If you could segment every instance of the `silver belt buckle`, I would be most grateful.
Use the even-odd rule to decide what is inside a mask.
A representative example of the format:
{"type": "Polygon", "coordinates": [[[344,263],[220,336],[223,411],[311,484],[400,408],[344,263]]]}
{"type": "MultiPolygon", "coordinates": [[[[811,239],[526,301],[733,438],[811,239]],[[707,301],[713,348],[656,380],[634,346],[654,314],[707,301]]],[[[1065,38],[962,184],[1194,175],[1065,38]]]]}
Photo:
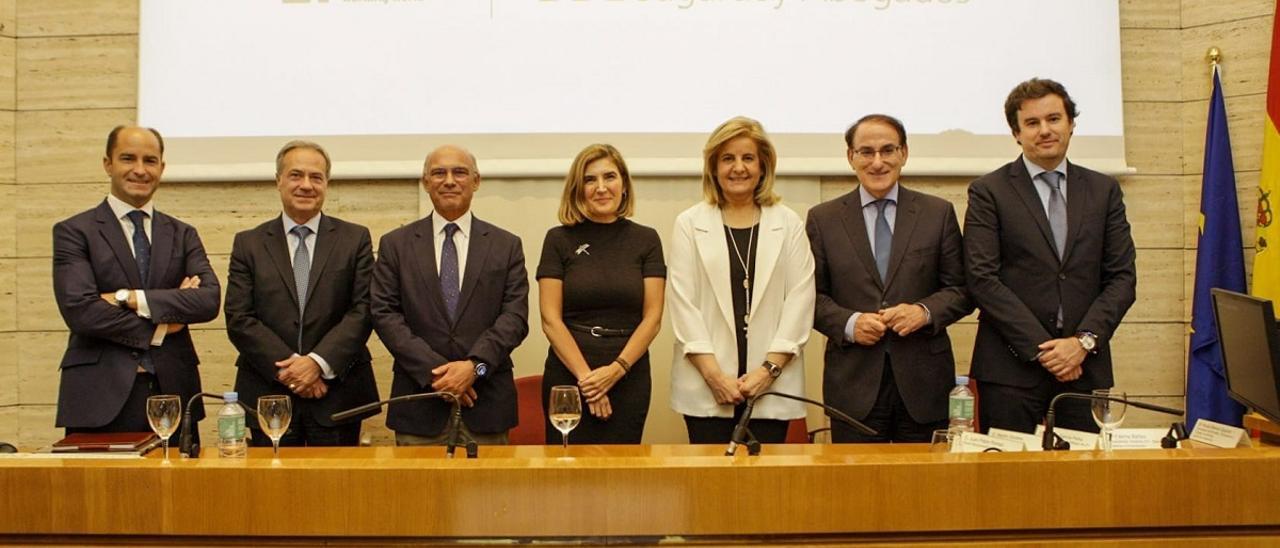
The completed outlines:
{"type": "Polygon", "coordinates": [[[589,331],[592,336],[598,338],[603,336],[602,334],[603,328],[600,326],[592,326],[589,331]]]}

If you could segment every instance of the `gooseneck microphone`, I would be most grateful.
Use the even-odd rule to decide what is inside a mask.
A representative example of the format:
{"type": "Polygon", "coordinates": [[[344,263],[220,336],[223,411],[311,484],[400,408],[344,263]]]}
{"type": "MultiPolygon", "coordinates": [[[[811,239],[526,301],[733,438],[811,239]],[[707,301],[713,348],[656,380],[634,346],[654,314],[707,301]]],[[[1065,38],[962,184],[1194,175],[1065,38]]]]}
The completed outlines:
{"type": "Polygon", "coordinates": [[[369,411],[375,410],[385,405],[427,399],[443,399],[450,402],[452,408],[450,417],[446,427],[446,458],[453,458],[457,446],[461,444],[465,449],[467,458],[478,458],[478,446],[476,441],[461,428],[461,401],[455,394],[448,392],[424,392],[399,396],[384,400],[367,404],[333,414],[330,417],[332,421],[339,422],[369,411]]]}
{"type": "Polygon", "coordinates": [[[1142,409],[1178,416],[1182,416],[1184,411],[1177,409],[1125,398],[1079,393],[1066,392],[1056,395],[1051,401],[1045,419],[1045,426],[1042,441],[1042,449],[1046,451],[1061,450],[1070,450],[1070,443],[1054,433],[1055,421],[1055,411],[1057,403],[1062,399],[1080,399],[1092,401],[1107,401],[1122,403],[1142,409]]]}
{"type": "MultiPolygon", "coordinates": [[[[194,442],[192,432],[194,428],[191,409],[193,404],[199,399],[208,398],[225,401],[222,395],[204,392],[196,394],[189,399],[185,408],[180,426],[180,439],[179,450],[181,455],[191,458],[199,458],[200,447],[198,443],[194,442]]],[[[257,412],[242,401],[236,400],[240,407],[250,416],[257,420],[257,412]]]]}
{"type": "Polygon", "coordinates": [[[747,400],[743,414],[733,431],[724,456],[734,456],[739,445],[746,445],[750,456],[760,454],[760,444],[749,430],[748,426],[756,400],[768,396],[775,396],[798,401],[823,408],[829,416],[851,426],[865,434],[875,436],[878,432],[844,413],[838,409],[821,402],[795,395],[777,392],[765,392],[747,400]]]}

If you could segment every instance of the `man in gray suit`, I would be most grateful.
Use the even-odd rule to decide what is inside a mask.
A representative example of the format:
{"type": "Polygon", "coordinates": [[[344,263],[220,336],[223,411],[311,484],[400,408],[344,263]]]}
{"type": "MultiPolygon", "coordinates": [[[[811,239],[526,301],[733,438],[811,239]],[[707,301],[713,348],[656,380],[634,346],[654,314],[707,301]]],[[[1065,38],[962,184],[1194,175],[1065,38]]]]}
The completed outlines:
{"type": "MultiPolygon", "coordinates": [[[[1067,152],[1077,113],[1076,105],[1062,85],[1052,80],[1032,79],[1015,86],[1005,102],[1006,121],[1023,151],[1021,157],[970,183],[964,233],[968,289],[981,311],[973,354],[972,375],[979,380],[980,421],[984,429],[995,427],[1031,433],[1043,419],[1053,396],[1065,392],[1084,392],[1113,386],[1110,342],[1121,320],[1136,298],[1135,250],[1118,180],[1067,161],[1067,152]]],[[[1067,400],[1056,411],[1059,426],[1097,432],[1087,401],[1067,400]]]]}
{"type": "MultiPolygon", "coordinates": [[[[460,147],[443,146],[431,152],[425,161],[422,182],[434,206],[433,214],[389,233],[381,239],[372,287],[373,327],[394,358],[392,397],[435,390],[456,394],[463,399],[462,428],[481,444],[506,444],[509,429],[517,424],[517,402],[510,354],[528,334],[528,283],[520,238],[474,216],[470,210],[472,197],[482,181],[473,155],[460,147]]],[[[392,405],[386,421],[400,445],[445,444],[450,406],[442,400],[430,399],[392,405]]]]}
{"type": "MultiPolygon", "coordinates": [[[[371,411],[338,424],[329,418],[333,413],[377,401],[378,394],[366,343],[372,329],[369,308],[369,290],[374,262],[368,229],[322,212],[329,184],[330,156],[320,145],[307,141],[289,141],[276,156],[277,184],[284,214],[236,235],[231,254],[225,310],[228,336],[239,352],[235,389],[251,408],[264,395],[291,395],[293,418],[280,443],[287,446],[357,446],[362,419],[378,412],[371,411]]],[[[270,446],[270,440],[251,422],[254,446],[270,446]]]]}
{"type": "Polygon", "coordinates": [[[898,181],[909,152],[903,123],[889,115],[873,114],[859,119],[845,134],[848,159],[860,183],[852,192],[812,208],[806,225],[814,256],[817,293],[814,327],[827,336],[823,390],[825,401],[878,431],[878,436],[865,435],[839,422],[832,423],[834,442],[929,442],[933,430],[947,426],[947,395],[954,383],[954,362],[947,327],[974,309],[965,292],[962,243],[954,207],[945,200],[905,188],[898,181]]]}
{"type": "MultiPolygon", "coordinates": [[[[146,416],[146,399],[153,394],[178,394],[185,401],[200,391],[199,361],[186,325],[210,321],[217,316],[220,298],[219,285],[195,228],[154,209],[152,200],[164,170],[162,137],[155,129],[118,126],[108,136],[103,166],[111,181],[110,193],[100,205],[56,224],[53,229],[53,286],[58,308],[71,333],[62,361],[56,424],[71,433],[151,431],[146,416]]],[[[203,406],[198,402],[191,412],[195,421],[204,417],[203,406]]]]}

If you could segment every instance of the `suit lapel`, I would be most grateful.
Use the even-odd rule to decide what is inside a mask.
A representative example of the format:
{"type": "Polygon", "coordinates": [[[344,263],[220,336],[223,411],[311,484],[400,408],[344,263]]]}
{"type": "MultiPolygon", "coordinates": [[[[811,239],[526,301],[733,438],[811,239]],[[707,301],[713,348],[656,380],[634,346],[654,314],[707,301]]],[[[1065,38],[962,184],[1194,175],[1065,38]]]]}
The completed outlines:
{"type": "Polygon", "coordinates": [[[847,236],[850,240],[851,246],[870,279],[874,280],[880,289],[884,290],[884,283],[880,278],[877,270],[869,236],[866,229],[859,190],[855,189],[852,193],[846,194],[842,202],[844,206],[844,213],[841,218],[847,236]]]}
{"type": "Polygon", "coordinates": [[[764,292],[768,286],[779,257],[782,251],[785,229],[778,207],[762,207],[758,237],[757,254],[755,261],[755,279],[752,285],[752,296],[749,314],[753,315],[760,304],[764,292]]]}
{"type": "Polygon", "coordinates": [[[889,266],[884,284],[885,290],[889,287],[896,276],[896,272],[902,263],[918,220],[918,205],[917,197],[913,192],[899,185],[898,201],[893,231],[889,266]]]}
{"type": "Polygon", "coordinates": [[[1061,262],[1065,263],[1073,248],[1073,243],[1079,233],[1091,189],[1084,178],[1080,174],[1082,169],[1072,166],[1068,162],[1068,169],[1067,204],[1067,234],[1061,262]]]}
{"type": "Polygon", "coordinates": [[[340,243],[336,241],[338,237],[336,222],[327,215],[322,215],[316,241],[314,255],[308,278],[308,286],[306,302],[310,303],[319,279],[327,263],[327,259],[332,255],[332,250],[340,243]]]}
{"type": "MultiPolygon", "coordinates": [[[[413,244],[413,254],[419,262],[418,270],[423,273],[425,287],[427,294],[438,310],[445,311],[443,297],[436,262],[434,247],[434,213],[418,224],[413,244]]],[[[441,316],[448,315],[442,312],[441,316]]]]}
{"type": "Polygon", "coordinates": [[[708,276],[723,318],[730,327],[734,326],[732,307],[733,302],[729,282],[730,275],[728,246],[725,241],[723,224],[717,207],[704,203],[693,225],[695,242],[699,257],[708,276]]]}
{"type": "Polygon", "coordinates": [[[473,215],[471,231],[468,244],[468,253],[457,308],[457,317],[462,317],[470,298],[474,292],[480,273],[484,271],[484,267],[489,257],[492,243],[489,237],[489,228],[488,224],[478,220],[473,215]]]}
{"type": "Polygon", "coordinates": [[[171,218],[153,209],[151,240],[151,258],[148,277],[149,285],[154,288],[163,285],[162,280],[166,279],[168,267],[170,263],[169,259],[174,246],[175,229],[171,218]]]}
{"type": "Polygon", "coordinates": [[[278,217],[275,221],[269,222],[259,234],[267,253],[278,272],[284,284],[288,289],[287,293],[292,301],[295,309],[298,307],[297,290],[291,261],[289,255],[287,238],[283,230],[283,222],[282,217],[278,217]]]}
{"type": "Polygon", "coordinates": [[[1014,163],[1010,172],[1010,183],[1035,221],[1044,241],[1053,257],[1057,258],[1057,251],[1051,228],[1043,205],[1027,170],[1023,160],[1021,156],[1014,163]]]}
{"type": "Polygon", "coordinates": [[[131,288],[142,288],[141,276],[131,249],[131,243],[126,239],[119,220],[115,216],[109,204],[104,200],[96,210],[96,218],[100,234],[112,250],[121,268],[125,273],[131,288]]]}

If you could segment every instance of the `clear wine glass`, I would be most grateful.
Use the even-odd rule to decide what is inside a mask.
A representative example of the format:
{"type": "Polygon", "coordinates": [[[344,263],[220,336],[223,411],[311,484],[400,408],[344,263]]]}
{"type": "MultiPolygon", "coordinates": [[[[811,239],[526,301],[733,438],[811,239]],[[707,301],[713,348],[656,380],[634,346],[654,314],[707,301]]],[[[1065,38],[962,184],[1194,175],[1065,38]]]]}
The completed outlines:
{"type": "Polygon", "coordinates": [[[582,410],[581,399],[578,387],[571,385],[558,385],[551,388],[549,408],[549,417],[552,424],[562,435],[562,445],[567,454],[567,436],[580,422],[582,410]]]}
{"type": "Polygon", "coordinates": [[[147,417],[151,428],[163,441],[163,463],[170,463],[168,451],[170,438],[179,425],[181,410],[181,402],[178,395],[159,395],[148,397],[146,404],[147,417]]]}
{"type": "Polygon", "coordinates": [[[278,459],[279,441],[289,427],[291,420],[291,398],[286,395],[269,395],[258,397],[257,406],[259,425],[262,431],[271,439],[273,446],[273,458],[278,459]]]}
{"type": "MultiPolygon", "coordinates": [[[[1091,401],[1092,415],[1101,430],[1100,441],[1104,452],[1112,452],[1112,432],[1122,424],[1127,408],[1127,403],[1099,399],[1091,401]]],[[[1123,400],[1127,399],[1126,392],[1111,388],[1109,389],[1094,389],[1091,395],[1115,398],[1123,400]]]]}

